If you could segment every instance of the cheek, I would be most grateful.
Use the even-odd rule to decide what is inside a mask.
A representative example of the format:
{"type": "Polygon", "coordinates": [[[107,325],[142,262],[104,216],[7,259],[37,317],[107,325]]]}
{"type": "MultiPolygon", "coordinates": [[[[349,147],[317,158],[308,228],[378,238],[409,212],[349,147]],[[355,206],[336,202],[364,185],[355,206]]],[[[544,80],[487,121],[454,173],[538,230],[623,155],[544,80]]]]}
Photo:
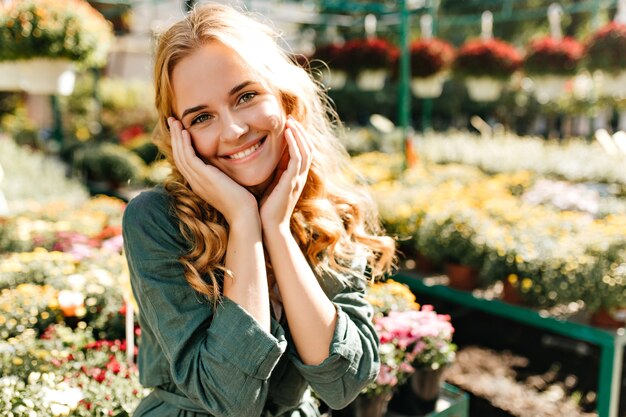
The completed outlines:
{"type": "Polygon", "coordinates": [[[260,106],[258,116],[263,120],[266,125],[266,128],[273,131],[282,131],[285,125],[286,117],[283,112],[278,103],[272,100],[264,103],[260,106]]]}
{"type": "Polygon", "coordinates": [[[211,139],[208,135],[197,132],[191,134],[192,138],[192,143],[197,155],[203,159],[207,159],[213,157],[217,154],[218,149],[218,144],[216,140],[211,139]]]}

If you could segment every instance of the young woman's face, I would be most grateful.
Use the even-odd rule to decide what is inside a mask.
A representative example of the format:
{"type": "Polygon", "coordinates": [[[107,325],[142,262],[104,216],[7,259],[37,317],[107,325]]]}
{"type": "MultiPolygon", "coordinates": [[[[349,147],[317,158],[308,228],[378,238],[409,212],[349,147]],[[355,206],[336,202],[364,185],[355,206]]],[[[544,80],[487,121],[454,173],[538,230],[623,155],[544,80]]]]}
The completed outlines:
{"type": "Polygon", "coordinates": [[[174,93],[174,110],[176,117],[190,133],[197,155],[207,163],[214,165],[238,183],[256,192],[262,191],[270,181],[286,145],[283,134],[286,118],[278,97],[241,58],[228,47],[218,42],[210,42],[182,60],[175,67],[172,74],[172,85],[174,93]]]}

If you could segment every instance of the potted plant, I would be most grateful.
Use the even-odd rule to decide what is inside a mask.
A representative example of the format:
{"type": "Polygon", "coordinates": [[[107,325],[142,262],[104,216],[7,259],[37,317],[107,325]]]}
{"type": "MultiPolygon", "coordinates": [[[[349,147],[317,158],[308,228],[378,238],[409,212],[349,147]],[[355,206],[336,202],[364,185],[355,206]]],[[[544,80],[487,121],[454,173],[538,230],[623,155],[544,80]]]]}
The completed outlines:
{"type": "Polygon", "coordinates": [[[444,265],[451,287],[463,290],[472,290],[479,286],[479,273],[484,261],[486,252],[484,242],[480,241],[479,231],[486,227],[490,227],[490,221],[478,212],[470,208],[463,209],[452,209],[447,211],[428,213],[424,216],[417,233],[417,241],[416,245],[419,251],[429,258],[444,265]]]}
{"type": "Polygon", "coordinates": [[[454,59],[454,49],[452,45],[446,41],[438,38],[424,38],[413,41],[410,45],[410,59],[412,80],[411,85],[412,92],[418,97],[427,98],[440,96],[442,91],[443,85],[448,76],[448,71],[454,59]]]}
{"type": "Polygon", "coordinates": [[[453,70],[456,75],[464,79],[470,96],[474,101],[494,101],[500,96],[505,81],[521,66],[521,57],[518,51],[510,43],[494,38],[485,40],[480,39],[468,41],[460,47],[453,63],[453,70]]]}
{"type": "Polygon", "coordinates": [[[387,316],[375,320],[375,324],[383,349],[390,344],[398,351],[403,352],[395,357],[400,364],[397,369],[399,373],[405,369],[399,376],[398,388],[389,405],[394,412],[406,415],[424,415],[432,411],[438,397],[443,378],[443,372],[454,360],[457,347],[452,341],[454,330],[449,315],[437,314],[431,305],[425,305],[420,309],[416,309],[404,311],[392,311],[387,316]]]}
{"type": "Polygon", "coordinates": [[[601,77],[599,88],[601,95],[622,97],[626,95],[626,24],[613,21],[598,30],[588,41],[585,46],[585,66],[591,71],[597,71],[601,77]]]}
{"type": "Polygon", "coordinates": [[[17,61],[20,66],[20,87],[33,94],[49,94],[58,93],[66,95],[72,93],[74,82],[74,66],[86,68],[103,66],[106,62],[107,53],[113,37],[111,26],[104,17],[83,0],[68,0],[60,2],[53,0],[25,0],[12,2],[0,9],[2,15],[0,19],[3,42],[8,42],[12,45],[2,57],[3,61],[17,61]]]}
{"type": "Polygon", "coordinates": [[[354,39],[346,42],[341,49],[341,54],[342,58],[350,67],[350,71],[353,75],[359,88],[366,91],[373,91],[382,89],[384,85],[386,77],[394,61],[398,55],[397,48],[384,39],[378,38],[369,38],[365,39],[354,39]]]}
{"type": "Polygon", "coordinates": [[[9,16],[8,7],[4,3],[0,3],[0,28],[4,28],[0,32],[0,91],[14,91],[20,89],[20,72],[19,65],[15,62],[17,55],[15,40],[12,31],[4,30],[8,25],[9,16]]]}
{"type": "Polygon", "coordinates": [[[538,99],[543,102],[554,101],[564,90],[565,84],[569,78],[575,74],[583,54],[584,49],[581,43],[570,37],[558,39],[549,36],[531,41],[524,56],[523,67],[524,71],[533,81],[535,85],[535,93],[538,99]]]}
{"type": "Polygon", "coordinates": [[[597,260],[588,276],[592,284],[585,288],[587,293],[584,297],[586,308],[590,314],[590,323],[597,326],[611,328],[626,327],[626,246],[623,241],[609,246],[604,252],[597,254],[597,260]]]}
{"type": "Polygon", "coordinates": [[[384,416],[388,405],[397,387],[408,379],[413,370],[408,360],[407,351],[408,344],[404,342],[406,327],[402,327],[404,316],[398,313],[419,310],[420,305],[415,302],[415,296],[406,285],[389,279],[383,282],[374,283],[368,286],[366,292],[366,298],[372,305],[374,309],[374,315],[372,320],[378,332],[380,345],[379,349],[381,368],[376,380],[366,387],[355,401],[357,415],[362,416],[380,417],[384,416]]]}
{"type": "Polygon", "coordinates": [[[126,184],[130,184],[134,185],[142,180],[143,171],[145,170],[145,164],[141,158],[136,154],[120,145],[105,142],[96,144],[87,144],[77,151],[73,161],[73,167],[84,176],[92,194],[104,193],[107,194],[115,193],[120,187],[126,184]]]}

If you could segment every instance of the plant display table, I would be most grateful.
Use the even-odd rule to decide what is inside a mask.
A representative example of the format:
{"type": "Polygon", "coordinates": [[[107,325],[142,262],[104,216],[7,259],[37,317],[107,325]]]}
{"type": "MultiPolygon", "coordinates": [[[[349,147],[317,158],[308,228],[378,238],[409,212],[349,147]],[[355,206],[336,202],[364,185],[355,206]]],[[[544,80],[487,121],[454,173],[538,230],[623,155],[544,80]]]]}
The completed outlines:
{"type": "Polygon", "coordinates": [[[397,281],[408,285],[414,293],[426,295],[515,321],[524,324],[596,345],[600,350],[599,372],[597,394],[597,410],[599,417],[618,417],[618,412],[624,349],[626,345],[626,331],[623,327],[616,330],[603,329],[595,327],[583,322],[578,322],[573,319],[563,319],[526,307],[509,304],[498,299],[489,299],[476,296],[472,292],[454,289],[442,284],[438,281],[425,278],[413,272],[401,271],[392,278],[397,281]]]}

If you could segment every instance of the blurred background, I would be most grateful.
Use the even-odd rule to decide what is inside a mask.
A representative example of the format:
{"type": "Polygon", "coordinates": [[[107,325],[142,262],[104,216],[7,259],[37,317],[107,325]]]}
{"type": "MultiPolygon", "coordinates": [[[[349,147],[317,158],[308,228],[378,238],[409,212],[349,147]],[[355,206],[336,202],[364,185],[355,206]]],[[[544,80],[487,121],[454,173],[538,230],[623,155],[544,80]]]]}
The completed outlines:
{"type": "MultiPolygon", "coordinates": [[[[406,346],[383,345],[387,362],[378,381],[360,397],[387,399],[375,415],[360,400],[343,410],[320,409],[333,416],[547,416],[626,417],[624,362],[626,309],[626,0],[505,0],[295,1],[253,0],[221,2],[250,11],[282,33],[283,47],[323,86],[345,126],[339,133],[358,174],[355,180],[370,186],[386,230],[398,240],[399,264],[397,274],[367,290],[381,324],[394,312],[420,311],[428,318],[430,304],[453,329],[440,339],[423,341],[433,349],[418,362],[406,346]],[[440,369],[436,395],[425,399],[408,388],[420,368],[440,369]]],[[[0,360],[0,415],[128,416],[146,392],[138,383],[135,359],[140,333],[122,251],[121,218],[126,203],[138,193],[161,182],[171,170],[150,140],[156,120],[151,70],[157,35],[202,0],[1,0],[0,9],[0,360]]]]}

